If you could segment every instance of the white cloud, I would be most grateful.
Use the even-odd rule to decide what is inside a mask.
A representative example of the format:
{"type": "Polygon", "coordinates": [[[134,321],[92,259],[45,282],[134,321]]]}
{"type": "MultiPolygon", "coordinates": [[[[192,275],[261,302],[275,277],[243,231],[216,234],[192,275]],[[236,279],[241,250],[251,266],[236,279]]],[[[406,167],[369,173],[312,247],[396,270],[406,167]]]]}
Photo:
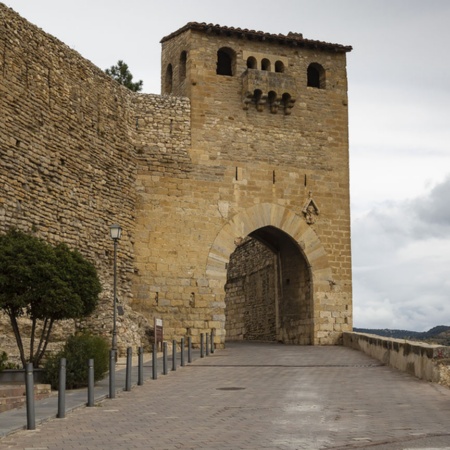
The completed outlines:
{"type": "Polygon", "coordinates": [[[437,325],[450,323],[450,210],[446,205],[450,191],[450,177],[424,195],[411,200],[381,204],[353,222],[354,312],[356,327],[373,328],[396,328],[423,331],[437,325]]]}

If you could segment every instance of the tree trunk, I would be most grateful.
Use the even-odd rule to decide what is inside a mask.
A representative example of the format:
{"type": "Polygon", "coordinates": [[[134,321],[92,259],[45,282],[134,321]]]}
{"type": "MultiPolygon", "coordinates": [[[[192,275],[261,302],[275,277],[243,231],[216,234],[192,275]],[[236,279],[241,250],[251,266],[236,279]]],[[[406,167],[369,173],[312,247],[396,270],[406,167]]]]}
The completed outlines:
{"type": "Polygon", "coordinates": [[[16,314],[12,311],[8,311],[7,313],[10,319],[11,324],[13,329],[16,341],[20,354],[21,361],[24,369],[25,369],[26,365],[26,360],[23,345],[22,339],[20,334],[20,330],[17,323],[16,314]]]}

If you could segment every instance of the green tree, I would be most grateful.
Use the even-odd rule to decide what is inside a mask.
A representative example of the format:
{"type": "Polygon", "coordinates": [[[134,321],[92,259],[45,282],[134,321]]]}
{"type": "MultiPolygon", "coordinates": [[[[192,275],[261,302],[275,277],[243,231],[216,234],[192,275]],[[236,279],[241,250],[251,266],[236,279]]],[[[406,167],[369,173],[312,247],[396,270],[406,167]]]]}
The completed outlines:
{"type": "Polygon", "coordinates": [[[37,368],[46,350],[54,322],[59,320],[81,318],[87,316],[93,312],[98,302],[98,296],[101,291],[101,285],[95,267],[76,250],[71,250],[66,244],[60,244],[54,247],[41,239],[13,229],[0,236],[0,308],[9,316],[24,368],[27,362],[31,362],[37,368]],[[31,320],[29,355],[25,354],[22,336],[17,319],[23,315],[31,320]]]}
{"type": "Polygon", "coordinates": [[[112,78],[132,91],[137,92],[142,91],[143,81],[141,80],[137,82],[132,82],[133,76],[129,70],[128,65],[121,60],[119,60],[116,65],[111,66],[110,68],[105,70],[105,73],[112,77],[112,78]]]}

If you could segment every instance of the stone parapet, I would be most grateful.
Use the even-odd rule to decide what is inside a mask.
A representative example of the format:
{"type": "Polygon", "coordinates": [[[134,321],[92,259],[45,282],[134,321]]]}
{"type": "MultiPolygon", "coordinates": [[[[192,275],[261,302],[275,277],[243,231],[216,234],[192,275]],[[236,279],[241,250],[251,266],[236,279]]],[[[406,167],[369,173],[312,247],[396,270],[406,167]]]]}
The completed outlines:
{"type": "Polygon", "coordinates": [[[343,335],[343,342],[344,346],[359,350],[389,366],[393,367],[401,371],[408,373],[426,381],[436,382],[450,387],[450,347],[384,337],[370,334],[345,332],[343,335]]]}

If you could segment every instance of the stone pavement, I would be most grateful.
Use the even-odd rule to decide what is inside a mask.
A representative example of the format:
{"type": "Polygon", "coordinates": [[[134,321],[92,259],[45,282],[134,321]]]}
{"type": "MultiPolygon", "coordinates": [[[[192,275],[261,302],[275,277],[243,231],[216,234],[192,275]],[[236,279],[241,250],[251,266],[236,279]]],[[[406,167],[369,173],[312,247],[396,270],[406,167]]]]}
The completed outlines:
{"type": "Polygon", "coordinates": [[[442,449],[450,450],[450,389],[420,381],[411,376],[382,365],[364,354],[344,347],[285,346],[280,344],[232,343],[225,348],[155,380],[150,380],[128,392],[122,392],[114,399],[106,399],[93,408],[78,408],[63,419],[53,419],[39,425],[35,431],[20,431],[0,439],[0,449],[208,449],[251,450],[262,449],[373,449],[377,450],[442,449]]]}

